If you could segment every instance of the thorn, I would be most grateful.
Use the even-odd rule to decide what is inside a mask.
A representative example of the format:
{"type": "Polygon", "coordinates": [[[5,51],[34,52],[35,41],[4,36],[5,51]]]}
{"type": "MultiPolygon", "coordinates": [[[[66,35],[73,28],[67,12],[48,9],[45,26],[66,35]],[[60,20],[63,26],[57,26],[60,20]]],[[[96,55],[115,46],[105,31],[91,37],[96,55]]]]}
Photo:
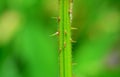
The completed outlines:
{"type": "Polygon", "coordinates": [[[70,15],[72,12],[71,8],[68,12],[70,15]]]}
{"type": "Polygon", "coordinates": [[[65,36],[67,33],[66,29],[64,32],[65,36]]]}
{"type": "Polygon", "coordinates": [[[66,46],[66,42],[64,42],[64,49],[66,46]]]}
{"type": "Polygon", "coordinates": [[[59,23],[60,21],[60,17],[52,17],[52,19],[56,19],[59,23]]]}
{"type": "Polygon", "coordinates": [[[51,35],[49,36],[54,36],[59,35],[59,32],[57,32],[51,35]]]}
{"type": "Polygon", "coordinates": [[[58,24],[60,21],[60,17],[57,18],[58,24]]]}
{"type": "Polygon", "coordinates": [[[52,17],[52,19],[57,19],[59,17],[52,17]]]}
{"type": "Polygon", "coordinates": [[[71,39],[69,40],[73,43],[75,43],[77,42],[71,39]]]}
{"type": "Polygon", "coordinates": [[[71,27],[71,30],[77,30],[78,28],[71,27]]]}
{"type": "Polygon", "coordinates": [[[59,55],[60,55],[62,48],[59,48],[59,55]]]}

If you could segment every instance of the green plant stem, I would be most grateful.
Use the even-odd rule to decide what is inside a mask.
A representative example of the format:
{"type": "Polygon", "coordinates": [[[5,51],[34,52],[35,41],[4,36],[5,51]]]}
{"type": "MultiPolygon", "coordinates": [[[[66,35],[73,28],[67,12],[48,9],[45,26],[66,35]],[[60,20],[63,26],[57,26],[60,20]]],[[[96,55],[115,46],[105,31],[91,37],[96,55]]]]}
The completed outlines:
{"type": "Polygon", "coordinates": [[[60,77],[72,77],[72,58],[71,43],[71,25],[70,18],[71,20],[70,15],[70,5],[71,1],[69,0],[60,0],[60,20],[59,24],[60,22],[59,29],[60,35],[59,33],[60,37],[59,35],[59,41],[60,41],[59,43],[60,47],[59,45],[60,49],[60,77]]]}

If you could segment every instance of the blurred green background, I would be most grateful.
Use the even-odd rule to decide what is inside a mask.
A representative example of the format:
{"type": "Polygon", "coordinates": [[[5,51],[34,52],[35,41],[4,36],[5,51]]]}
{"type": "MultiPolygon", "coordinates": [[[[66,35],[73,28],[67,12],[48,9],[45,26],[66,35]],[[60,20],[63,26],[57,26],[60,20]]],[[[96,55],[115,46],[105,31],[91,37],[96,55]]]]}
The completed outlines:
{"type": "MultiPolygon", "coordinates": [[[[58,10],[59,12],[58,5],[58,0],[0,0],[0,77],[59,77],[59,65],[58,42],[58,37],[50,37],[50,35],[57,31],[59,26],[57,21],[53,18],[59,15],[58,10]]],[[[73,49],[73,59],[72,57],[73,63],[73,77],[120,77],[120,34],[119,36],[120,30],[120,1],[118,0],[74,0],[73,13],[73,21],[72,26],[78,28],[77,30],[73,31],[72,32],[72,38],[77,42],[73,44],[72,51],[73,49]]]]}

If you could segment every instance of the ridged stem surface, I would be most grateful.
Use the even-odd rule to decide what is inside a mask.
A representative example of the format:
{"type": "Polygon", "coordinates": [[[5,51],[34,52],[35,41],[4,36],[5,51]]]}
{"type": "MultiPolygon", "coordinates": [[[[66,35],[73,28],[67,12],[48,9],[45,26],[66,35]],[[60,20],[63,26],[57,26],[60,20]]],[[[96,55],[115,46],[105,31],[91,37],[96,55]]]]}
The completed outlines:
{"type": "Polygon", "coordinates": [[[60,8],[58,9],[60,9],[59,13],[60,11],[60,18],[59,16],[60,20],[59,31],[60,32],[59,37],[59,42],[60,40],[59,44],[60,56],[60,77],[72,77],[72,57],[71,42],[71,15],[70,17],[71,13],[71,1],[69,0],[60,0],[60,4],[59,2],[60,8]]]}

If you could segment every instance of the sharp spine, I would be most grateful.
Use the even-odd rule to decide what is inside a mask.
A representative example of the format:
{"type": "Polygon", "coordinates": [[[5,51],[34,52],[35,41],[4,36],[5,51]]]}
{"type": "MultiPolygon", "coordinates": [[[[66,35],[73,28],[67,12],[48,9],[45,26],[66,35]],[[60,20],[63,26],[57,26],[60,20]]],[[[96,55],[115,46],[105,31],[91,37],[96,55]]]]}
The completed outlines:
{"type": "Polygon", "coordinates": [[[57,32],[51,35],[49,36],[54,36],[59,35],[59,32],[57,32]]]}
{"type": "Polygon", "coordinates": [[[71,27],[71,30],[77,30],[78,28],[71,27]]]}
{"type": "Polygon", "coordinates": [[[59,23],[60,21],[60,17],[52,17],[52,19],[54,19],[58,21],[59,23]]]}
{"type": "Polygon", "coordinates": [[[76,43],[76,41],[74,41],[71,37],[70,41],[73,43],[76,43]]]}

